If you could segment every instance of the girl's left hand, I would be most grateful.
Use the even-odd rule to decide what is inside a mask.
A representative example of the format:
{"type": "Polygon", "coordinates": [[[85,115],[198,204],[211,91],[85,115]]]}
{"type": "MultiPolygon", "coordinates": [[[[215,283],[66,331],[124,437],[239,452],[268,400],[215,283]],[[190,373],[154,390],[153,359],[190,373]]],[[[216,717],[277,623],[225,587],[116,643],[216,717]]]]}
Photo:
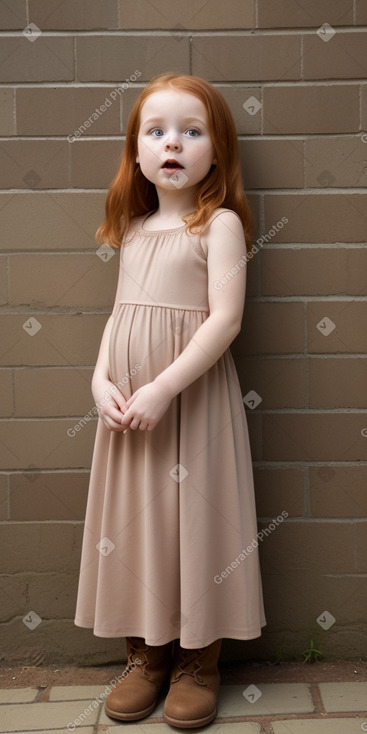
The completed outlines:
{"type": "Polygon", "coordinates": [[[151,382],[139,388],[129,399],[126,403],[127,409],[121,421],[121,425],[127,429],[129,427],[133,430],[139,429],[142,430],[152,430],[162,417],[167,410],[172,400],[172,396],[167,395],[167,392],[154,382],[151,382]]]}

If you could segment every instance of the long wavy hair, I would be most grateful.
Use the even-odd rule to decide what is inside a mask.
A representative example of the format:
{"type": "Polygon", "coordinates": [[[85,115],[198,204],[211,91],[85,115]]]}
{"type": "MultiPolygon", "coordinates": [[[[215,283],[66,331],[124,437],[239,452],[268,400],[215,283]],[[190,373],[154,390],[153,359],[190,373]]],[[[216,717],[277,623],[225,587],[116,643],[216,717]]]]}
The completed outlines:
{"type": "Polygon", "coordinates": [[[144,176],[136,160],[141,108],[146,99],[155,92],[170,89],[192,94],[201,100],[207,110],[209,130],[217,163],[212,165],[208,173],[198,185],[195,195],[195,210],[183,217],[190,231],[202,231],[216,207],[223,207],[233,210],[241,218],[248,250],[250,246],[253,222],[252,214],[243,187],[236,129],[232,115],[227,103],[216,88],[201,78],[185,74],[166,72],[154,77],[144,89],[135,103],[129,117],[126,135],[126,140],[118,171],[111,184],[105,201],[105,219],[96,231],[96,240],[100,243],[106,243],[113,247],[120,247],[134,218],[158,209],[159,203],[155,185],[144,176]]]}

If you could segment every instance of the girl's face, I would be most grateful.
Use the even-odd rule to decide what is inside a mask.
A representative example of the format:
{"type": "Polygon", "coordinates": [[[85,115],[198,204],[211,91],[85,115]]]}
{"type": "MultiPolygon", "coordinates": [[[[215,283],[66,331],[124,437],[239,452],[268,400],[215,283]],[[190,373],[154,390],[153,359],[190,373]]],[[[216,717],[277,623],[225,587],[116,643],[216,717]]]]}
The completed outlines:
{"type": "Polygon", "coordinates": [[[208,118],[206,108],[199,98],[189,93],[168,90],[154,92],[143,103],[140,115],[140,127],[138,137],[138,154],[136,160],[140,165],[141,171],[147,179],[163,190],[184,189],[194,187],[201,182],[215,162],[213,145],[208,127],[208,118]]]}

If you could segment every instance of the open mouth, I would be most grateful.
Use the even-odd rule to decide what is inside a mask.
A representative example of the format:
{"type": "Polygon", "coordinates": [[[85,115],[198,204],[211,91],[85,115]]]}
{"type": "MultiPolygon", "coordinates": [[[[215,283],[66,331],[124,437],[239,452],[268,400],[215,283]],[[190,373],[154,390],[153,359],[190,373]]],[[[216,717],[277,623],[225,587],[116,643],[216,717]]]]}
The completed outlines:
{"type": "Polygon", "coordinates": [[[172,171],[182,170],[183,166],[178,162],[174,159],[169,159],[163,163],[162,168],[163,170],[172,171]]]}

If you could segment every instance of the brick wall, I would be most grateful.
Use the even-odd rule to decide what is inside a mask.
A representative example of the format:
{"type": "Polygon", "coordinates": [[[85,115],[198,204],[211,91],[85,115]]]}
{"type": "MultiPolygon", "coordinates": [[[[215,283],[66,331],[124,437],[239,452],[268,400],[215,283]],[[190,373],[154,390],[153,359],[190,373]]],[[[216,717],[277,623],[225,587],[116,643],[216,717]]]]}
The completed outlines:
{"type": "Polygon", "coordinates": [[[0,5],[2,34],[0,51],[1,289],[1,380],[3,415],[0,425],[1,600],[0,646],[9,659],[95,662],[120,659],[121,647],[117,640],[101,640],[73,625],[83,522],[95,428],[90,382],[103,328],[112,307],[117,276],[117,257],[106,261],[96,255],[95,231],[103,217],[106,191],[119,163],[127,117],[136,96],[153,75],[168,70],[199,75],[217,85],[231,106],[239,135],[245,185],[257,220],[257,251],[248,267],[248,289],[243,329],[232,346],[245,400],[254,460],[259,531],[284,510],[289,516],[259,543],[268,625],[261,638],[248,643],[225,641],[226,657],[299,658],[314,638],[326,656],[353,658],[366,654],[366,483],[367,471],[366,308],[367,104],[366,3],[361,0],[211,0],[204,2],[169,0],[78,0],[15,0],[0,5]]]}

